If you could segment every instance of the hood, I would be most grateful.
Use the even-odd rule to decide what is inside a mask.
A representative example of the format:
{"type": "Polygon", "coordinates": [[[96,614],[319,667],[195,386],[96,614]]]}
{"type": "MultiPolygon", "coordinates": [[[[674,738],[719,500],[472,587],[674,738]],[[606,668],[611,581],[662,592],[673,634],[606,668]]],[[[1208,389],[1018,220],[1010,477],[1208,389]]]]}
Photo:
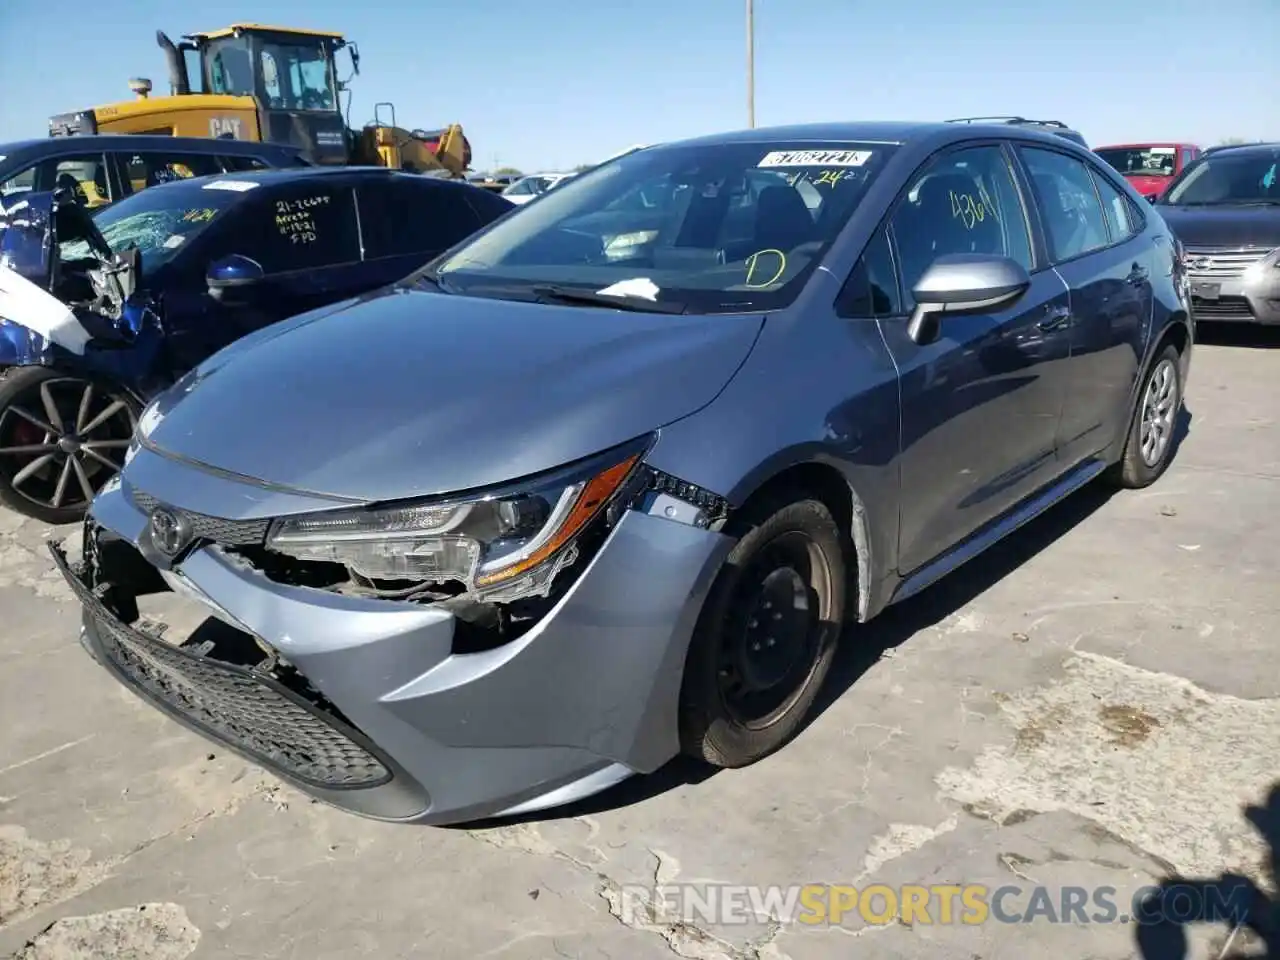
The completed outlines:
{"type": "Polygon", "coordinates": [[[1161,194],[1173,180],[1172,176],[1132,173],[1123,175],[1133,188],[1141,195],[1145,197],[1154,194],[1161,194]]]}
{"type": "Polygon", "coordinates": [[[1180,241],[1190,247],[1256,247],[1267,250],[1280,246],[1280,206],[1222,206],[1202,207],[1159,204],[1155,207],[1180,241]]]}
{"type": "Polygon", "coordinates": [[[216,354],[160,397],[141,425],[152,448],[219,470],[302,492],[371,501],[439,494],[498,484],[564,465],[692,414],[715,398],[747,357],[765,320],[759,316],[683,316],[504,301],[431,292],[390,289],[272,326],[216,354]]]}

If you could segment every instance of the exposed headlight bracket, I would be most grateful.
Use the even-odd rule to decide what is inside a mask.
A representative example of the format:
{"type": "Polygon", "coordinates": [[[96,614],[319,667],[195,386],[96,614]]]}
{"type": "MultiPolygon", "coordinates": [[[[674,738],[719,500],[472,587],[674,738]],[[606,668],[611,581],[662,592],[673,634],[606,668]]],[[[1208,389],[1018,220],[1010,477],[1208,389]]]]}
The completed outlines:
{"type": "Polygon", "coordinates": [[[727,499],[711,491],[646,465],[639,477],[636,488],[628,501],[632,509],[673,521],[705,529],[725,519],[730,511],[727,499]]]}

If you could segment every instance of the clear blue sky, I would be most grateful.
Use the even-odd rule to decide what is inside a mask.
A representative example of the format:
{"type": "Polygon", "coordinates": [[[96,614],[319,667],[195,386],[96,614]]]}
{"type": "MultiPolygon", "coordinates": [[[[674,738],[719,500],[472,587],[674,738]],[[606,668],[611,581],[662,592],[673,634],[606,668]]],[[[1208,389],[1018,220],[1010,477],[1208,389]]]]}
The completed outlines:
{"type": "MultiPolygon", "coordinates": [[[[363,71],[354,83],[353,123],[371,120],[375,101],[393,100],[401,126],[433,128],[459,121],[473,144],[475,166],[513,165],[526,170],[574,166],[628,146],[745,126],[745,0],[489,0],[485,2],[290,0],[160,2],[149,0],[68,8],[24,0],[0,0],[0,140],[46,135],[48,115],[129,97],[127,77],[149,76],[159,93],[167,90],[166,70],[153,33],[162,28],[172,36],[247,21],[336,30],[359,42],[363,71]]],[[[756,0],[756,124],[845,119],[942,119],[955,116],[1005,114],[1061,119],[1077,127],[1094,146],[1123,140],[1192,140],[1206,145],[1228,137],[1280,139],[1280,0],[1040,0],[756,0]]]]}

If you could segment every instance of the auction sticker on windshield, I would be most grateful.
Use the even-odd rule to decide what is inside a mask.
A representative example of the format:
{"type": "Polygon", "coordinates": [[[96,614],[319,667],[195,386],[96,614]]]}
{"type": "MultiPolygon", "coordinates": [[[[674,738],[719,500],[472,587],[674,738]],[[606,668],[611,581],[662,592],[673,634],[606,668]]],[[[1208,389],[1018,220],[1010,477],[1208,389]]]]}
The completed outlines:
{"type": "Polygon", "coordinates": [[[255,188],[260,184],[250,181],[218,180],[204,185],[202,189],[209,190],[221,190],[239,192],[244,192],[255,188]]]}
{"type": "Polygon", "coordinates": [[[758,163],[757,168],[810,166],[821,167],[862,167],[873,157],[872,151],[858,150],[806,150],[804,151],[776,151],[766,154],[758,163]]]}

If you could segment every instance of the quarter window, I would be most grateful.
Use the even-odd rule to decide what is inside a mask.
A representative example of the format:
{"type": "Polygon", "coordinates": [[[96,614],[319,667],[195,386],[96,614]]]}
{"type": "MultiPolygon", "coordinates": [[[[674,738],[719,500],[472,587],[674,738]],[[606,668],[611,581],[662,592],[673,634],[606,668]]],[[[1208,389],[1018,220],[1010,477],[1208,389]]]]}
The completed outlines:
{"type": "Polygon", "coordinates": [[[442,185],[438,188],[404,182],[362,185],[358,191],[365,259],[414,254],[433,254],[441,252],[476,231],[481,225],[481,220],[462,195],[462,190],[442,185]]]}
{"type": "Polygon", "coordinates": [[[1027,168],[1035,197],[1041,213],[1054,262],[1062,262],[1106,246],[1109,241],[1106,217],[1088,169],[1082,161],[1058,152],[1034,147],[1018,147],[1027,168]]]}
{"type": "Polygon", "coordinates": [[[902,312],[892,254],[885,229],[880,228],[869,242],[841,293],[838,310],[840,316],[850,318],[877,318],[893,316],[902,312]]]}
{"type": "Polygon", "coordinates": [[[1117,243],[1127,240],[1136,234],[1139,230],[1129,199],[1110,183],[1108,179],[1094,171],[1094,179],[1100,198],[1112,242],[1117,243]]]}
{"type": "Polygon", "coordinates": [[[1024,208],[1002,148],[993,145],[956,150],[932,162],[914,181],[893,215],[892,228],[897,247],[904,309],[910,309],[913,302],[910,292],[930,265],[940,256],[948,254],[973,253],[1006,256],[1030,270],[1033,262],[1024,208]]]}

